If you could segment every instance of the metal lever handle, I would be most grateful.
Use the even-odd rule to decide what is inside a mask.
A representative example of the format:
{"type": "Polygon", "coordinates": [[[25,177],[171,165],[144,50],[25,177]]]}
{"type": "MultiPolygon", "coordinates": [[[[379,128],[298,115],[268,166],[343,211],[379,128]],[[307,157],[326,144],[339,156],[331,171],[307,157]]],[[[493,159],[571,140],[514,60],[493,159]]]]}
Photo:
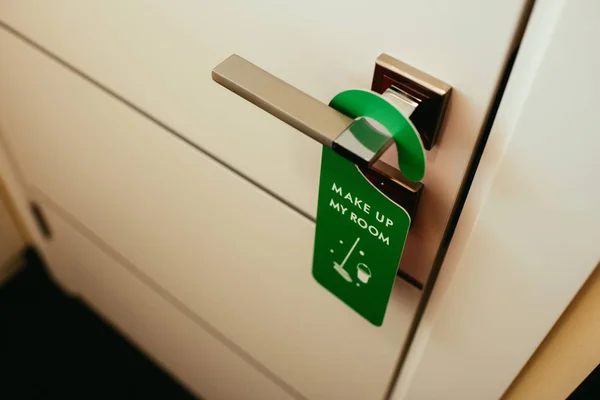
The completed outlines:
{"type": "Polygon", "coordinates": [[[389,133],[380,131],[374,127],[365,119],[361,118],[354,120],[274,76],[239,56],[234,54],[213,69],[212,74],[213,80],[276,117],[347,158],[354,163],[371,166],[388,147],[393,143],[393,139],[389,133]],[[361,137],[368,137],[369,140],[361,140],[361,137]]]}

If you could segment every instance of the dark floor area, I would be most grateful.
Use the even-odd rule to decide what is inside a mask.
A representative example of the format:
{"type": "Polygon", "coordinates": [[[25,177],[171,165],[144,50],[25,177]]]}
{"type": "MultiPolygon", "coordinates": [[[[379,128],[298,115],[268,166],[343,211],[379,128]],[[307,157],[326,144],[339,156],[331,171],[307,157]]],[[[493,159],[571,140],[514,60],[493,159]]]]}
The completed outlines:
{"type": "Polygon", "coordinates": [[[600,399],[600,364],[588,376],[568,398],[568,400],[595,400],[600,399]]]}
{"type": "Polygon", "coordinates": [[[51,280],[34,252],[30,251],[26,253],[27,265],[0,288],[0,399],[167,399],[172,400],[195,398],[121,336],[81,302],[64,294],[51,280]]]}

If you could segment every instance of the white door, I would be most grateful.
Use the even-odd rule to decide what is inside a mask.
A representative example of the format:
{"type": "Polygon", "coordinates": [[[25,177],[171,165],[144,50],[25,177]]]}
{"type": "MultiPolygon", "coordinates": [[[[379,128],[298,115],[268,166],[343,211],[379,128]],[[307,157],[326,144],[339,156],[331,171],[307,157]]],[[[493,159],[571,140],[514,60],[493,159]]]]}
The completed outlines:
{"type": "MultiPolygon", "coordinates": [[[[426,189],[400,267],[423,284],[430,273],[461,184],[526,9],[526,1],[482,2],[463,0],[456,2],[369,2],[313,1],[295,2],[105,1],[63,1],[8,2],[0,4],[0,52],[11,56],[0,58],[0,119],[3,141],[18,177],[12,187],[23,201],[36,200],[57,227],[50,242],[36,237],[57,277],[68,287],[82,295],[196,392],[211,398],[233,398],[224,384],[238,386],[237,398],[377,399],[386,397],[422,292],[397,279],[383,327],[374,327],[316,284],[310,274],[321,146],[215,84],[210,77],[211,68],[235,52],[324,102],[346,88],[369,88],[375,58],[383,51],[452,85],[453,92],[444,129],[437,145],[427,155],[426,189]],[[191,375],[159,348],[162,344],[121,321],[123,307],[136,312],[142,299],[133,292],[118,307],[110,301],[112,291],[141,284],[170,305],[164,313],[180,313],[205,333],[184,345],[192,355],[200,349],[212,349],[222,371],[223,384],[211,384],[211,375],[191,375]],[[88,279],[80,276],[89,265],[101,267],[100,257],[108,257],[112,268],[91,271],[88,279]],[[114,287],[117,266],[129,272],[121,277],[132,282],[114,287]],[[96,249],[81,256],[84,246],[96,249]],[[70,247],[72,241],[89,244],[70,247]]],[[[177,332],[191,333],[181,322],[165,329],[174,338],[177,332]]],[[[150,324],[163,316],[147,311],[140,318],[150,324]]]]}

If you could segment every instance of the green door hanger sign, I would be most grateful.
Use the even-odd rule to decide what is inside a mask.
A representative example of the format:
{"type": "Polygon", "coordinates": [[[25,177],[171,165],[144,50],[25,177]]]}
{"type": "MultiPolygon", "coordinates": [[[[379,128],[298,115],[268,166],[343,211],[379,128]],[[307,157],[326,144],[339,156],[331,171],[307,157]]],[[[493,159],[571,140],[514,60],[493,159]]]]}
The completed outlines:
{"type": "MultiPolygon", "coordinates": [[[[326,289],[374,325],[382,325],[410,225],[410,217],[406,210],[379,191],[361,172],[354,164],[324,146],[322,156],[313,263],[313,277],[326,289]]],[[[421,178],[424,172],[424,149],[414,144],[421,142],[411,122],[396,124],[395,128],[402,129],[401,135],[395,134],[388,121],[407,120],[395,107],[381,107],[382,96],[361,90],[361,96],[346,96],[344,91],[334,99],[330,105],[352,117],[365,116],[374,119],[390,130],[397,144],[399,154],[412,154],[403,159],[409,161],[400,167],[404,171],[407,167],[413,177],[421,178]],[[349,104],[358,100],[359,104],[349,104]]]]}

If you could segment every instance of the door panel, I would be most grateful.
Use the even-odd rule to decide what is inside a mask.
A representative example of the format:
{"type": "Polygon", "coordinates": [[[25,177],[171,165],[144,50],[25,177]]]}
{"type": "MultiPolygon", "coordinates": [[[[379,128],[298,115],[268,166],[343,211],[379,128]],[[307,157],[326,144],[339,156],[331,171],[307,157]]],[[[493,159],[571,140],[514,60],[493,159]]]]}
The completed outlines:
{"type": "MultiPolygon", "coordinates": [[[[124,259],[256,362],[258,366],[291,394],[312,399],[378,399],[384,395],[420,297],[417,290],[399,279],[396,283],[383,327],[374,327],[316,284],[311,275],[311,265],[314,224],[211,159],[138,114],[8,33],[0,31],[0,51],[11,56],[0,58],[0,117],[4,137],[20,168],[32,194],[57,205],[124,259]]],[[[66,246],[62,241],[48,243],[48,249],[66,246]]],[[[92,268],[102,269],[100,260],[91,260],[92,268]]],[[[139,306],[136,299],[127,305],[132,312],[139,306]]],[[[97,285],[111,285],[98,280],[97,285]]]]}
{"type": "Polygon", "coordinates": [[[452,85],[454,89],[446,123],[439,143],[427,156],[429,167],[420,209],[408,241],[401,268],[423,282],[426,278],[438,248],[475,142],[482,125],[510,47],[525,0],[486,2],[475,0],[393,1],[381,0],[360,2],[309,0],[298,2],[263,0],[250,2],[241,0],[206,2],[194,0],[154,1],[114,1],[40,0],[0,3],[0,20],[155,117],[239,173],[312,218],[316,209],[320,146],[279,121],[216,85],[210,78],[211,69],[230,54],[238,53],[283,79],[325,102],[342,90],[354,87],[369,88],[375,57],[382,52],[386,52],[452,85]]]}
{"type": "Polygon", "coordinates": [[[106,254],[65,220],[40,198],[44,213],[53,229],[53,240],[42,247],[51,268],[60,268],[59,273],[69,277],[67,285],[75,289],[91,305],[127,336],[193,391],[209,399],[235,400],[292,399],[292,397],[192,320],[185,312],[176,307],[116,260],[106,254]]]}

